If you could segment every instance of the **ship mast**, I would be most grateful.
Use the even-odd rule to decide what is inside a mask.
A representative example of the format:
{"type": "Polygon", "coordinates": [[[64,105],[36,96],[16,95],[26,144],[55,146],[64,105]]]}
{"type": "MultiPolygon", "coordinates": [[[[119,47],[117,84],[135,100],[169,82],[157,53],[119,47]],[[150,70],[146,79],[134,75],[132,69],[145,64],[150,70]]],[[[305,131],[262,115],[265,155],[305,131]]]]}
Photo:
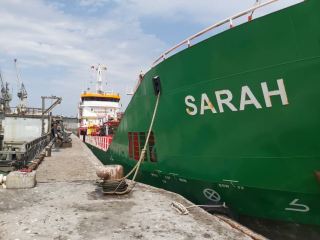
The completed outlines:
{"type": "Polygon", "coordinates": [[[104,71],[108,70],[106,69],[108,68],[104,65],[100,64],[97,65],[99,66],[91,66],[91,69],[95,70],[97,75],[96,76],[96,89],[97,93],[103,93],[103,89],[102,85],[103,79],[102,80],[103,72],[104,71]]]}

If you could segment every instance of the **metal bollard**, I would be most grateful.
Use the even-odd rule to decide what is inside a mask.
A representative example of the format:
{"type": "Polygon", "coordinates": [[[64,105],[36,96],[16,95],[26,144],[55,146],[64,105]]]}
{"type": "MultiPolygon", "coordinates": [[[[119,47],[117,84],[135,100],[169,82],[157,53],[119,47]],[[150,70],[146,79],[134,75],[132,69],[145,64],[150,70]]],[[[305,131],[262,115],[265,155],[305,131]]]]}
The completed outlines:
{"type": "Polygon", "coordinates": [[[46,148],[45,146],[45,156],[47,157],[51,157],[51,149],[48,145],[46,148]]]}

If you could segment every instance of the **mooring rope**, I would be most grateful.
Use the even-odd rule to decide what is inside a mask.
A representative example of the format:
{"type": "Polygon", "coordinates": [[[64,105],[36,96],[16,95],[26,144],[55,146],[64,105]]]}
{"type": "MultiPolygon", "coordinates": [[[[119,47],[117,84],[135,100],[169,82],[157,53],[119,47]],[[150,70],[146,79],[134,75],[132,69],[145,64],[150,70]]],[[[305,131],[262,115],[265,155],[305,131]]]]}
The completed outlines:
{"type": "Polygon", "coordinates": [[[198,207],[213,208],[227,208],[227,207],[224,201],[223,204],[215,205],[193,205],[187,206],[187,207],[182,204],[178,202],[173,201],[171,204],[171,205],[176,211],[182,215],[186,215],[189,214],[188,208],[189,209],[194,207],[198,207]]]}
{"type": "MultiPolygon", "coordinates": [[[[103,193],[107,194],[111,194],[122,195],[130,192],[134,188],[136,183],[135,180],[136,177],[139,171],[141,163],[144,160],[146,152],[147,147],[151,133],[154,122],[158,107],[158,105],[160,97],[160,91],[157,96],[157,98],[154,109],[152,117],[147,136],[143,149],[142,149],[140,157],[137,163],[136,164],[127,175],[120,179],[116,180],[117,181],[119,182],[118,186],[116,187],[114,191],[103,191],[103,193]],[[131,186],[127,186],[129,187],[125,190],[123,191],[116,191],[121,187],[119,186],[123,186],[123,182],[130,177],[133,172],[134,174],[132,180],[131,186]]],[[[110,180],[108,180],[104,182],[108,182],[110,180]]]]}

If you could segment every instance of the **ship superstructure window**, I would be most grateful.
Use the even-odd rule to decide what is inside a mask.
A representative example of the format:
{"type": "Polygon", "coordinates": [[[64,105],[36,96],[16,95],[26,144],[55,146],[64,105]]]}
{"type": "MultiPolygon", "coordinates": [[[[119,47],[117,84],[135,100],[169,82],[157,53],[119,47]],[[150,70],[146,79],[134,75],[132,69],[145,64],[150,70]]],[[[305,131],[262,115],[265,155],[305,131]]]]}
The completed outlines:
{"type": "MultiPolygon", "coordinates": [[[[145,132],[128,132],[128,138],[129,142],[128,147],[128,154],[130,159],[139,160],[141,153],[146,141],[147,133],[145,132]]],[[[150,135],[146,153],[145,160],[146,161],[150,160],[152,162],[157,162],[157,159],[155,145],[155,138],[153,132],[151,132],[150,135]]]]}
{"type": "Polygon", "coordinates": [[[82,101],[102,101],[115,102],[119,102],[120,100],[119,98],[105,97],[82,97],[82,101]]]}

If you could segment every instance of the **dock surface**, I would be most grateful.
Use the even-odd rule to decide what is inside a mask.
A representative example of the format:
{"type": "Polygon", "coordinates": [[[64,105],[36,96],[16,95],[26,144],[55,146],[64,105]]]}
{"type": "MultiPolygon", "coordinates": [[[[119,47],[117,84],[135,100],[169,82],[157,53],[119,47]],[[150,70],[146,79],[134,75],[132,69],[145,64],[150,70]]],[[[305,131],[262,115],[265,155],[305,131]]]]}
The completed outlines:
{"type": "Polygon", "coordinates": [[[92,153],[87,146],[80,141],[75,135],[71,135],[72,141],[72,148],[56,148],[52,149],[52,155],[50,158],[46,158],[37,169],[37,182],[40,183],[47,182],[76,181],[93,180],[97,180],[98,178],[96,174],[96,168],[103,165],[92,153]]]}
{"type": "Polygon", "coordinates": [[[107,239],[150,239],[154,240],[161,239],[189,240],[196,239],[260,239],[259,237],[248,234],[197,207],[191,208],[189,215],[181,215],[170,206],[173,200],[187,206],[192,204],[177,194],[142,184],[137,184],[133,191],[126,195],[120,196],[102,195],[95,183],[96,177],[95,168],[102,164],[79,139],[73,136],[73,148],[57,149],[52,152],[52,156],[44,159],[37,171],[37,177],[38,183],[36,187],[31,189],[0,189],[0,239],[10,240],[49,239],[70,240],[107,239]]]}

